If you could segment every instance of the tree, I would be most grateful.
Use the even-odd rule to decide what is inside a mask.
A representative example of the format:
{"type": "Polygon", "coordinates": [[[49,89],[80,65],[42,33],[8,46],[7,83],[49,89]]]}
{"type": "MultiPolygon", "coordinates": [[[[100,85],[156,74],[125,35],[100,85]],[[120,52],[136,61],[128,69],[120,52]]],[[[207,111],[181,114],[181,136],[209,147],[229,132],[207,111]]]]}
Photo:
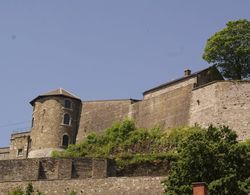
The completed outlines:
{"type": "Polygon", "coordinates": [[[250,21],[245,19],[234,21],[229,21],[226,27],[218,32],[216,32],[213,36],[209,38],[205,47],[203,55],[203,59],[207,61],[208,63],[212,63],[221,71],[222,75],[226,78],[239,80],[250,77],[250,21]]]}
{"type": "Polygon", "coordinates": [[[250,144],[237,143],[237,134],[227,127],[215,128],[211,126],[207,129],[205,129],[194,132],[181,143],[178,152],[179,156],[177,161],[172,163],[168,179],[165,182],[166,194],[192,194],[192,182],[205,182],[208,184],[209,194],[236,194],[243,195],[249,192],[250,171],[248,166],[250,162],[250,144]]]}

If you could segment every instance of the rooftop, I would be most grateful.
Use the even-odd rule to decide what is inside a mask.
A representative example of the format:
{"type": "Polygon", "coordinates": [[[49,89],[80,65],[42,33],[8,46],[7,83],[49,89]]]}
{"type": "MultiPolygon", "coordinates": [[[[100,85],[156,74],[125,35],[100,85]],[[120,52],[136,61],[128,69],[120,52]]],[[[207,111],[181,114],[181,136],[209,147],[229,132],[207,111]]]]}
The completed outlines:
{"type": "Polygon", "coordinates": [[[184,71],[185,75],[183,77],[176,79],[172,81],[170,81],[155,87],[150,89],[143,92],[143,95],[145,95],[154,91],[156,91],[166,87],[177,83],[191,78],[196,76],[200,73],[208,70],[212,68],[210,67],[207,68],[196,72],[195,72],[191,74],[191,71],[190,70],[186,70],[184,71]]]}
{"type": "Polygon", "coordinates": [[[53,96],[62,96],[67,97],[81,101],[81,99],[77,96],[70,92],[62,88],[58,88],[60,89],[53,90],[41,95],[40,95],[31,101],[30,103],[32,106],[34,102],[39,99],[44,97],[53,96]]]}

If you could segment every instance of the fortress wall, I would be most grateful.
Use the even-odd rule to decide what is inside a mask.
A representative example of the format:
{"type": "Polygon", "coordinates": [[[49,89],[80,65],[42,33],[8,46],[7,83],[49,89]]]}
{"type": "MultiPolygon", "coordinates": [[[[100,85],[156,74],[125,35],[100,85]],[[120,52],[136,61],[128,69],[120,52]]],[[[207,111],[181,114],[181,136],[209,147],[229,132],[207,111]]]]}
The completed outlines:
{"type": "Polygon", "coordinates": [[[189,122],[191,125],[195,123],[199,123],[203,126],[208,126],[211,122],[215,125],[227,125],[238,133],[240,141],[250,137],[250,81],[222,81],[220,82],[216,82],[206,86],[193,90],[192,95],[192,100],[190,112],[190,118],[189,122]],[[197,100],[199,100],[199,104],[198,105],[197,100]]]}
{"type": "MultiPolygon", "coordinates": [[[[149,195],[153,194],[156,195],[161,195],[165,194],[164,189],[161,183],[161,181],[165,179],[165,177],[122,177],[118,178],[114,177],[102,179],[84,179],[64,180],[42,181],[33,181],[32,184],[35,189],[40,191],[47,195],[66,195],[70,192],[74,190],[77,194],[81,195],[102,195],[106,194],[111,195],[136,195],[140,194],[149,195]]],[[[0,195],[5,195],[10,190],[12,190],[19,186],[23,189],[27,186],[28,182],[0,182],[0,195]]]]}
{"type": "Polygon", "coordinates": [[[143,101],[135,103],[133,106],[133,118],[137,126],[141,128],[151,128],[155,126],[159,126],[163,128],[175,127],[185,125],[188,123],[188,115],[190,106],[191,92],[193,87],[193,83],[188,80],[182,87],[174,89],[165,93],[156,96],[149,99],[144,99],[143,101]]]}
{"type": "Polygon", "coordinates": [[[189,124],[192,125],[198,124],[203,126],[206,127],[212,122],[216,124],[217,123],[217,119],[218,113],[216,103],[217,103],[216,98],[216,90],[217,86],[216,83],[212,83],[212,84],[202,87],[196,89],[192,91],[192,96],[191,100],[190,113],[189,124]]]}
{"type": "Polygon", "coordinates": [[[112,160],[106,159],[79,158],[35,158],[33,159],[4,160],[0,160],[0,168],[1,172],[0,177],[0,182],[27,181],[48,180],[67,179],[76,178],[80,179],[89,178],[104,178],[110,176],[115,175],[116,166],[112,160]]]}
{"type": "Polygon", "coordinates": [[[185,87],[189,85],[192,85],[197,82],[197,78],[196,77],[192,77],[186,80],[187,81],[182,81],[182,80],[178,83],[174,83],[173,85],[169,85],[164,88],[153,91],[148,93],[144,95],[144,99],[150,99],[154,97],[158,96],[162,94],[164,94],[173,90],[177,90],[176,89],[185,87]]]}
{"type": "Polygon", "coordinates": [[[114,122],[123,120],[129,116],[129,108],[131,104],[132,100],[112,100],[108,101],[92,101],[82,102],[82,109],[79,128],[77,138],[77,142],[80,142],[86,135],[86,133],[95,132],[99,133],[104,131],[107,128],[111,127],[111,126],[114,122]]]}
{"type": "Polygon", "coordinates": [[[18,181],[33,180],[37,180],[39,171],[39,161],[36,159],[30,160],[25,159],[21,160],[6,160],[0,161],[0,168],[1,172],[0,177],[0,181],[18,181]]]}

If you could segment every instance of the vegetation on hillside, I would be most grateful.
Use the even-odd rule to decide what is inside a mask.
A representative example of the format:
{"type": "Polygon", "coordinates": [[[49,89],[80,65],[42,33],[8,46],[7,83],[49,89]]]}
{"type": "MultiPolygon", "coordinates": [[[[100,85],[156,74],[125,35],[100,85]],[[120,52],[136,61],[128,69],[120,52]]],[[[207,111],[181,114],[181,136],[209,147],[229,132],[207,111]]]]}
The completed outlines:
{"type": "Polygon", "coordinates": [[[250,140],[238,143],[236,133],[227,127],[216,128],[211,126],[207,129],[199,127],[184,127],[171,129],[167,131],[163,131],[158,128],[154,128],[150,130],[141,129],[137,129],[132,121],[126,119],[124,122],[115,124],[110,128],[106,130],[104,134],[100,135],[92,133],[81,143],[76,145],[71,145],[63,152],[53,152],[54,157],[106,157],[115,159],[118,167],[122,168],[134,164],[138,164],[148,162],[157,162],[167,160],[171,163],[170,173],[164,184],[167,194],[191,194],[192,182],[207,182],[210,194],[247,194],[250,189],[250,172],[249,168],[250,160],[250,140]]]}
{"type": "Polygon", "coordinates": [[[127,166],[131,164],[139,164],[143,162],[149,162],[167,160],[172,160],[176,158],[176,154],[175,151],[179,144],[181,139],[199,128],[197,127],[188,128],[188,127],[172,129],[169,133],[162,131],[158,128],[154,128],[149,130],[143,129],[137,129],[132,121],[126,120],[121,123],[115,123],[112,127],[107,129],[104,134],[100,135],[93,133],[89,134],[83,142],[79,144],[74,145],[70,145],[64,152],[60,152],[54,151],[53,154],[54,157],[106,157],[111,158],[116,160],[117,165],[121,168],[127,166]]]}

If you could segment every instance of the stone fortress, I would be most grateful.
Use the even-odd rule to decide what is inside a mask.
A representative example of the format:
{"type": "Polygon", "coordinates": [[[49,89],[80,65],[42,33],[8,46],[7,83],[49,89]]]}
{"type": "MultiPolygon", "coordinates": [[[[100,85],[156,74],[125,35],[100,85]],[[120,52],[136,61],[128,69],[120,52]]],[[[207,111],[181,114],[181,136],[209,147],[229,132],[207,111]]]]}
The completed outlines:
{"type": "Polygon", "coordinates": [[[38,96],[29,103],[33,106],[32,121],[32,126],[30,131],[12,134],[10,147],[0,148],[0,160],[13,159],[23,159],[32,158],[49,157],[53,150],[64,150],[68,145],[81,142],[88,133],[93,132],[101,133],[107,128],[111,126],[113,122],[121,121],[127,118],[132,119],[138,128],[151,128],[155,126],[159,126],[164,129],[180,126],[198,124],[205,127],[212,123],[215,125],[227,125],[238,133],[240,141],[250,137],[250,81],[238,81],[224,80],[216,68],[211,67],[192,74],[190,70],[185,70],[183,77],[148,90],[144,92],[142,100],[130,99],[83,101],[78,97],[67,91],[61,88],[38,96]]]}
{"type": "Polygon", "coordinates": [[[211,124],[218,125],[227,125],[237,131],[240,141],[250,137],[250,81],[225,81],[216,68],[210,67],[204,70],[194,73],[189,70],[185,71],[183,77],[148,90],[144,92],[142,100],[130,99],[89,101],[83,101],[78,97],[63,89],[55,90],[38,96],[29,103],[33,106],[31,130],[24,132],[12,134],[10,147],[0,148],[0,195],[6,194],[18,186],[24,189],[30,181],[35,188],[47,195],[69,194],[73,189],[77,194],[98,195],[108,194],[110,195],[165,194],[161,181],[165,179],[170,166],[169,161],[164,161],[157,164],[144,163],[122,169],[117,168],[115,163],[112,159],[72,158],[50,158],[51,152],[55,150],[64,150],[70,144],[79,143],[91,132],[101,133],[115,122],[131,118],[139,128],[150,128],[158,126],[164,129],[188,125],[200,125],[205,127],[211,124]]]}

